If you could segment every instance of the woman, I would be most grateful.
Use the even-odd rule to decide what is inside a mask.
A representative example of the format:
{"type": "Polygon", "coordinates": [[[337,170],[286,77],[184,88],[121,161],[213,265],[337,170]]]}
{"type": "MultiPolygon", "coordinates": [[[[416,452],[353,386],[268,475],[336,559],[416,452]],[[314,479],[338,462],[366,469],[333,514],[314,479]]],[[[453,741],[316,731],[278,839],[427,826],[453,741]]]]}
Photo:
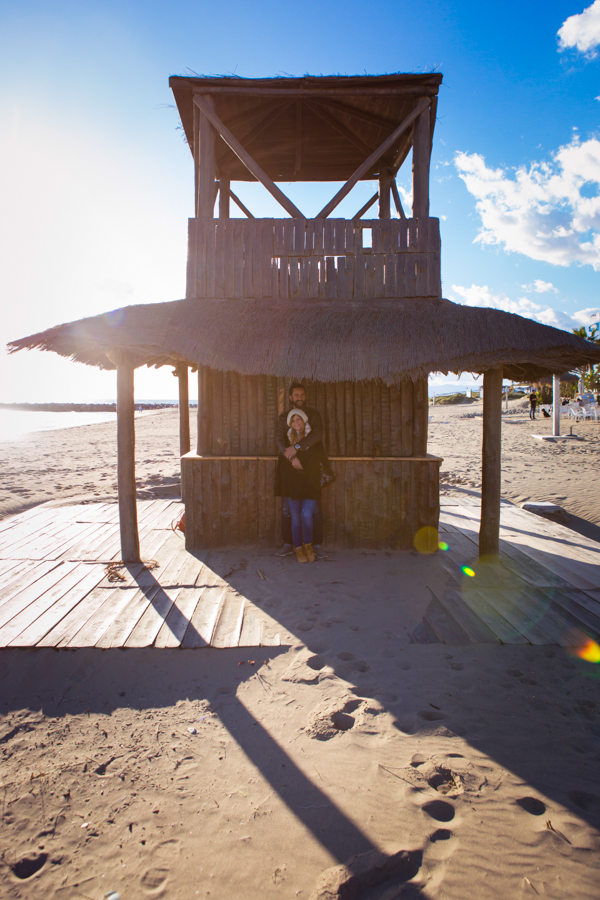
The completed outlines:
{"type": "MultiPolygon", "coordinates": [[[[281,453],[278,459],[275,487],[275,494],[287,499],[290,511],[293,543],[298,561],[302,563],[313,562],[315,558],[312,545],[313,535],[313,516],[316,503],[320,500],[322,486],[332,482],[333,476],[322,443],[319,441],[305,451],[298,450],[296,456],[289,460],[281,453]]],[[[286,420],[289,427],[287,436],[290,447],[298,444],[311,430],[307,415],[302,409],[291,409],[286,420]]]]}

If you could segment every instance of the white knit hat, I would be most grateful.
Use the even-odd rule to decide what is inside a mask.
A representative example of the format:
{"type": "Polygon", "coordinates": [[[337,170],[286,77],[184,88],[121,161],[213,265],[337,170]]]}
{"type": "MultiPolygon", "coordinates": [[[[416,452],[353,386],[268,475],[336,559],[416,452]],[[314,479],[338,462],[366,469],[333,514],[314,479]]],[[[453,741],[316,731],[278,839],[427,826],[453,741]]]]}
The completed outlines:
{"type": "Polygon", "coordinates": [[[291,426],[291,420],[293,416],[297,415],[301,417],[305,425],[309,424],[308,423],[308,416],[303,410],[299,409],[291,409],[287,416],[287,424],[291,426]]]}

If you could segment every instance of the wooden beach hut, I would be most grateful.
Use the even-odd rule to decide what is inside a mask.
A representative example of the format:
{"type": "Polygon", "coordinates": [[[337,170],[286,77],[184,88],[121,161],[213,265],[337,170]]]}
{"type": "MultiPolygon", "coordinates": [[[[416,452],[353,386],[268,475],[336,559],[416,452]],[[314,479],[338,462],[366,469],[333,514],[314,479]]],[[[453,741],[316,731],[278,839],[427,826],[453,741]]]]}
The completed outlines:
{"type": "Polygon", "coordinates": [[[600,351],[579,337],[501,311],[463,307],[441,298],[439,220],[429,215],[429,166],[441,74],[258,79],[177,77],[170,80],[193,159],[195,178],[195,215],[189,222],[186,299],[168,303],[136,306],[57,327],[10,344],[9,350],[41,347],[92,365],[117,369],[119,489],[123,559],[139,559],[135,503],[133,378],[136,366],[175,365],[179,377],[182,490],[186,513],[186,545],[191,552],[210,547],[275,545],[279,536],[279,512],[273,489],[276,416],[287,407],[288,384],[296,379],[306,383],[309,404],[324,415],[326,447],[338,480],[323,495],[327,546],[409,549],[422,529],[438,527],[440,460],[427,454],[428,373],[469,371],[484,373],[483,481],[480,554],[493,557],[498,553],[502,377],[520,380],[555,374],[600,358],[600,351]],[[293,181],[342,183],[315,218],[306,217],[277,185],[293,181]],[[280,218],[255,218],[232,190],[232,182],[260,181],[287,213],[280,218]],[[351,219],[335,218],[335,209],[360,179],[375,182],[373,197],[351,219]],[[188,369],[197,372],[199,397],[195,447],[191,449],[188,408],[188,369]],[[413,210],[403,210],[395,175],[411,154],[413,210]],[[232,202],[245,216],[231,219],[232,202]],[[377,218],[366,216],[377,202],[377,218]]]}

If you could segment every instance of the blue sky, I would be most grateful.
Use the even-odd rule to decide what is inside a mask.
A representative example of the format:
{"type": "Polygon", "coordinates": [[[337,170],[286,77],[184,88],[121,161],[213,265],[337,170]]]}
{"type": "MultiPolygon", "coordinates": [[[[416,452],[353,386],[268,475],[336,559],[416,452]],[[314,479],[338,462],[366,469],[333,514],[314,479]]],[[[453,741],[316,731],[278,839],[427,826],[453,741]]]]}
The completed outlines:
{"type": "MultiPolygon", "coordinates": [[[[443,72],[432,162],[431,214],[441,217],[443,295],[462,303],[496,306],[566,328],[594,321],[600,310],[600,137],[597,130],[600,104],[600,0],[587,7],[581,2],[481,3],[444,0],[358,2],[248,3],[226,0],[219,3],[59,2],[0,3],[0,286],[2,301],[0,342],[123,305],[176,299],[184,295],[187,217],[192,214],[192,167],[168,86],[169,75],[189,72],[250,76],[438,71],[443,72]]],[[[115,396],[114,375],[65,361],[52,354],[30,352],[0,357],[0,400],[91,400],[115,396]]],[[[138,371],[135,390],[138,397],[173,397],[175,384],[169,372],[138,371]]],[[[282,186],[310,215],[334,192],[332,186],[282,186]]],[[[260,186],[239,185],[237,191],[259,216],[280,213],[260,186]]],[[[353,214],[374,189],[361,183],[339,212],[353,214]]],[[[397,178],[406,197],[410,189],[410,161],[397,178]]]]}

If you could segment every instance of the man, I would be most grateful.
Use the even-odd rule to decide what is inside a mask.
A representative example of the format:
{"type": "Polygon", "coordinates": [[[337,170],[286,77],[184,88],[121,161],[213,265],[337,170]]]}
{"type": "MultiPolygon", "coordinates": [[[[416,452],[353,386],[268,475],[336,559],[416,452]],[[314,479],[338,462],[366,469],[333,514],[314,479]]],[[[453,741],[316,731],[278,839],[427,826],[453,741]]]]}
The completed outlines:
{"type": "Polygon", "coordinates": [[[537,403],[537,395],[535,391],[536,390],[532,390],[529,396],[529,402],[530,406],[529,415],[530,419],[535,420],[535,414],[537,403]]]}
{"type": "MultiPolygon", "coordinates": [[[[323,422],[319,412],[306,406],[306,392],[304,386],[299,383],[295,383],[290,386],[289,393],[289,409],[279,416],[276,431],[276,441],[278,452],[288,458],[293,464],[299,450],[305,451],[323,438],[323,422]],[[311,431],[296,446],[289,446],[287,434],[288,430],[287,417],[290,409],[301,409],[306,413],[311,431]]],[[[284,498],[282,502],[282,522],[281,522],[283,546],[276,555],[284,557],[293,553],[291,529],[291,518],[288,505],[284,498]]],[[[322,542],[322,515],[320,506],[317,502],[313,519],[314,524],[313,545],[319,546],[322,542]]]]}

